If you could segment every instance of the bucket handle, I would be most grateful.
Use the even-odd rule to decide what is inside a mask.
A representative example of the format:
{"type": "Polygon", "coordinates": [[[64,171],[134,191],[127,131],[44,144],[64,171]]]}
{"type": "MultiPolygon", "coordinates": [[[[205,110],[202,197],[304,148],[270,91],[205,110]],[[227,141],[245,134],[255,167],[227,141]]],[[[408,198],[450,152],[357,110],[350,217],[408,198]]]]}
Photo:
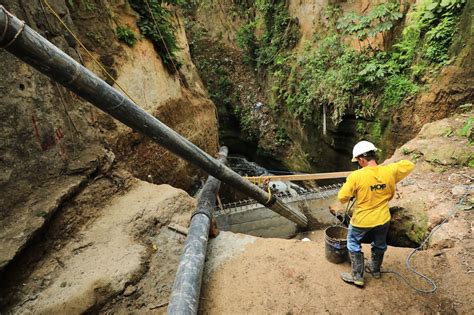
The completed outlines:
{"type": "Polygon", "coordinates": [[[343,220],[343,221],[341,221],[338,219],[337,215],[333,216],[333,218],[335,221],[335,223],[331,226],[338,227],[344,227],[344,226],[343,222],[345,218],[347,217],[351,220],[351,216],[349,214],[350,212],[354,206],[357,200],[356,199],[354,195],[348,202],[346,206],[346,208],[343,214],[343,220]]]}

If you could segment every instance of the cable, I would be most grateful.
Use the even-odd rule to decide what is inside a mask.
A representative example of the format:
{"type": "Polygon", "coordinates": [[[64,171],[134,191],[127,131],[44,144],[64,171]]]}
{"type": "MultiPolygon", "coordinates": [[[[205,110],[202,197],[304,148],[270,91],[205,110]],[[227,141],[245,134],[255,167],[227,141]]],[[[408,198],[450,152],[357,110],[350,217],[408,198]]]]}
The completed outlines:
{"type": "MultiPolygon", "coordinates": [[[[154,22],[154,27],[156,32],[157,31],[161,39],[164,46],[169,59],[171,62],[176,73],[179,73],[177,67],[174,62],[173,59],[173,57],[166,43],[158,25],[157,21],[151,8],[148,0],[145,0],[149,13],[154,22]]],[[[182,85],[184,86],[184,82],[182,82],[180,77],[178,74],[178,78],[182,85]]]]}
{"type": "Polygon", "coordinates": [[[466,191],[458,203],[458,206],[454,208],[442,222],[432,230],[429,234],[421,244],[421,245],[414,249],[407,257],[405,262],[408,269],[423,279],[430,284],[431,288],[430,290],[426,290],[418,288],[411,284],[403,275],[396,271],[391,270],[381,271],[381,273],[389,274],[389,273],[397,275],[400,278],[411,288],[418,292],[422,293],[426,293],[430,294],[435,292],[437,290],[437,286],[434,280],[421,273],[411,266],[410,261],[418,251],[422,249],[424,245],[428,242],[433,235],[442,225],[448,221],[450,217],[454,215],[459,209],[461,204],[463,204],[464,200],[468,194],[468,190],[469,186],[466,187],[466,191]]]}
{"type": "MultiPolygon", "coordinates": [[[[24,21],[20,21],[20,27],[19,29],[12,39],[7,43],[1,46],[0,47],[1,48],[5,49],[15,42],[19,35],[21,34],[25,27],[25,23],[24,21]]],[[[2,42],[7,32],[9,21],[9,12],[2,6],[0,6],[0,8],[5,14],[5,28],[3,33],[1,37],[2,42]]]]}
{"type": "Polygon", "coordinates": [[[61,18],[59,15],[53,8],[49,3],[48,0],[43,0],[44,4],[46,5],[53,15],[61,24],[74,38],[79,44],[86,52],[93,61],[106,75],[106,76],[110,78],[114,84],[116,84],[125,95],[136,104],[138,104],[127,92],[115,79],[105,68],[92,54],[80,40],[76,34],[71,30],[61,18]]]}

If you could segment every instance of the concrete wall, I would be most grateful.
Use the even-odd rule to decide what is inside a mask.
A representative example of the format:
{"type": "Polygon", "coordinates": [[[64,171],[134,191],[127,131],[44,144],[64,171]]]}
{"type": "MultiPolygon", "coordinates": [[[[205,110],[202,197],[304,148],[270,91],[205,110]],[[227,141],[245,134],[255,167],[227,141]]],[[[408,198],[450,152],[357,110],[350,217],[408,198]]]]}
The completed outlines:
{"type": "MultiPolygon", "coordinates": [[[[220,211],[216,213],[217,226],[221,230],[247,234],[260,237],[268,237],[289,238],[298,232],[296,224],[259,204],[249,205],[220,211]]],[[[334,217],[329,213],[328,206],[338,201],[335,195],[337,190],[325,191],[325,198],[321,198],[320,194],[314,194],[306,196],[300,196],[288,198],[284,200],[287,205],[304,213],[308,216],[311,229],[315,229],[321,226],[330,225],[336,222],[334,217]]]]}

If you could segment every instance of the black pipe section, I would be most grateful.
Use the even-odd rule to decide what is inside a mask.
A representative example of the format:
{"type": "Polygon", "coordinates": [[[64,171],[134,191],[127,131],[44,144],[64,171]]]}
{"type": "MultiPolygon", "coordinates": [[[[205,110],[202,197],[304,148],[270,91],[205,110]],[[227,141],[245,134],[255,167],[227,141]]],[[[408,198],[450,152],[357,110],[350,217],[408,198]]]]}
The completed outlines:
{"type": "MultiPolygon", "coordinates": [[[[196,314],[199,306],[200,291],[208,240],[210,224],[212,220],[213,212],[215,205],[216,197],[220,184],[219,180],[211,176],[209,176],[204,186],[198,201],[197,208],[192,217],[180,262],[177,271],[167,312],[171,315],[180,314],[196,314]]],[[[224,164],[228,153],[227,147],[222,147],[219,153],[218,161],[224,164]]]]}
{"type": "Polygon", "coordinates": [[[278,199],[252,184],[227,167],[218,163],[215,159],[151,115],[146,112],[121,93],[110,86],[86,68],[81,65],[7,11],[4,7],[0,5],[0,46],[36,69],[133,129],[149,137],[159,144],[180,157],[192,163],[223,182],[238,190],[274,211],[301,226],[307,226],[308,219],[302,213],[287,206],[278,199]]]}

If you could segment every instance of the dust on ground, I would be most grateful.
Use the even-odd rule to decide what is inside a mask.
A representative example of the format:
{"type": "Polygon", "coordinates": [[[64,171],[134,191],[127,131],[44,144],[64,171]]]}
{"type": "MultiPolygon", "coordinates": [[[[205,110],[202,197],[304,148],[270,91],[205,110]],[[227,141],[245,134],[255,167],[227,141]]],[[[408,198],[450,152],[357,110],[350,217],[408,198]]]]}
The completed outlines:
{"type": "MultiPolygon", "coordinates": [[[[409,159],[417,163],[414,172],[400,184],[392,204],[404,208],[421,222],[415,223],[424,227],[422,238],[447,217],[447,222],[434,234],[429,243],[430,248],[417,253],[411,262],[413,267],[434,280],[438,286],[436,294],[420,294],[410,288],[399,278],[391,274],[385,274],[379,281],[366,274],[366,288],[360,289],[345,283],[338,276],[350,269],[349,263],[338,265],[327,262],[324,252],[324,232],[315,230],[306,235],[312,242],[302,242],[298,240],[264,239],[224,232],[217,238],[211,241],[208,254],[207,271],[201,296],[200,313],[205,314],[317,314],[321,313],[338,314],[356,313],[421,314],[474,314],[474,297],[471,289],[474,284],[474,250],[473,234],[474,168],[466,166],[474,156],[474,150],[467,137],[460,133],[473,116],[471,112],[425,125],[418,136],[401,147],[388,162],[409,159]]],[[[413,248],[389,247],[382,268],[400,272],[413,284],[426,290],[431,288],[406,269],[405,260],[413,248]]],[[[408,222],[406,234],[414,233],[415,222],[408,222]]],[[[370,247],[365,245],[364,250],[367,259],[370,254],[370,247]]]]}
{"type": "MultiPolygon", "coordinates": [[[[474,284],[472,270],[461,262],[469,258],[472,266],[472,244],[443,250],[427,250],[418,253],[412,261],[413,266],[434,279],[439,286],[436,294],[430,295],[416,293],[393,275],[384,274],[380,280],[373,279],[370,275],[366,275],[366,285],[363,290],[340,281],[339,274],[350,269],[350,264],[333,264],[327,261],[324,254],[324,231],[315,231],[306,235],[312,242],[304,242],[297,240],[265,239],[242,236],[247,239],[238,251],[234,249],[225,263],[211,255],[206,267],[212,269],[203,286],[199,313],[205,314],[313,314],[382,313],[429,314],[433,313],[468,314],[474,312],[472,292],[468,289],[474,284]]],[[[404,263],[405,259],[412,249],[390,247],[387,252],[383,268],[399,271],[415,284],[426,289],[430,288],[415,278],[407,270],[404,263]]],[[[210,242],[213,253],[218,247],[223,252],[235,242],[242,242],[236,235],[229,232],[224,232],[216,239],[210,242]]],[[[364,245],[365,254],[370,253],[369,247],[364,245]]]]}

